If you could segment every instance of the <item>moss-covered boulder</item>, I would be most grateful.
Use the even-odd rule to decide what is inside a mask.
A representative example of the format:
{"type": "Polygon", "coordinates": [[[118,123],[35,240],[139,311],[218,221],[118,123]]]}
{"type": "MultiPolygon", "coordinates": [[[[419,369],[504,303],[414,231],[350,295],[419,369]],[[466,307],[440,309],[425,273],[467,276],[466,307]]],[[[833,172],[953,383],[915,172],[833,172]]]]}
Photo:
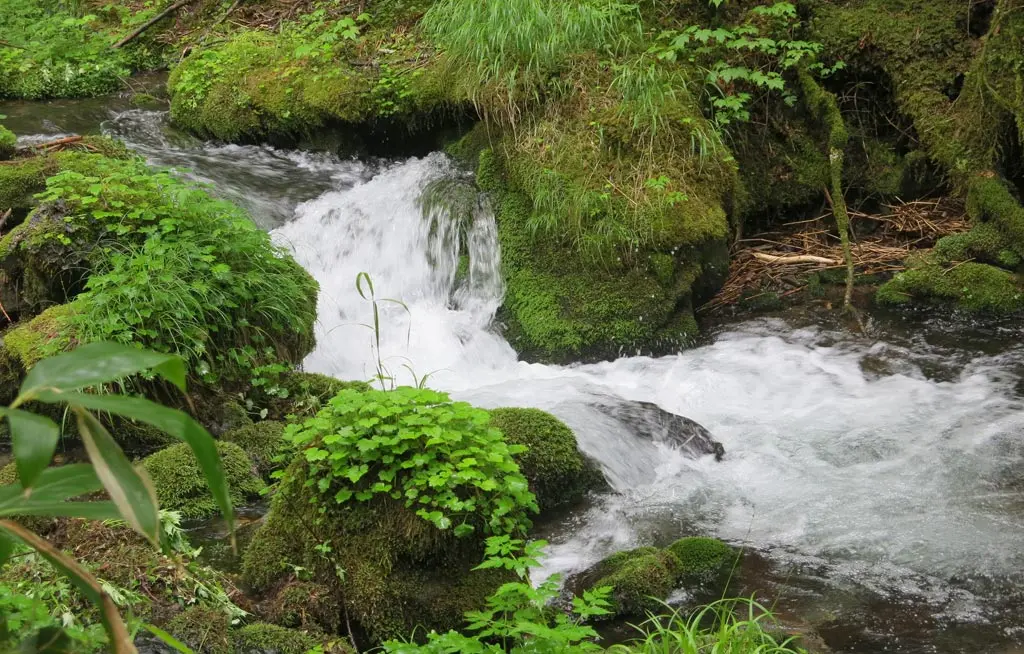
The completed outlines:
{"type": "Polygon", "coordinates": [[[81,311],[81,306],[75,303],[51,307],[29,321],[19,324],[4,334],[3,343],[10,359],[9,369],[15,371],[26,371],[44,358],[58,354],[71,348],[75,341],[71,319],[81,311]]]}
{"type": "Polygon", "coordinates": [[[282,421],[292,417],[303,419],[315,415],[330,399],[347,388],[359,391],[371,389],[368,383],[357,381],[343,381],[326,375],[296,371],[290,371],[283,374],[277,385],[280,391],[267,399],[268,419],[282,421]]]}
{"type": "Polygon", "coordinates": [[[1024,284],[1016,274],[987,264],[970,262],[945,266],[926,260],[913,263],[910,268],[897,274],[880,288],[876,295],[876,301],[884,306],[901,307],[913,305],[936,306],[949,306],[971,313],[1012,314],[1024,310],[1024,284]]]}
{"type": "Polygon", "coordinates": [[[274,462],[283,442],[283,435],[285,428],[285,424],[277,421],[262,421],[226,433],[222,438],[223,441],[236,444],[249,455],[260,475],[266,477],[277,467],[274,462]]]}
{"type": "Polygon", "coordinates": [[[7,485],[15,483],[18,479],[17,467],[13,461],[0,468],[0,485],[7,485]]]}
{"type": "Polygon", "coordinates": [[[685,537],[673,543],[666,549],[677,557],[680,563],[679,580],[688,587],[702,586],[719,591],[719,585],[728,575],[737,558],[737,553],[731,546],[717,539],[704,537],[685,537]]]}
{"type": "Polygon", "coordinates": [[[244,554],[242,570],[244,581],[260,593],[294,583],[294,566],[303,566],[319,586],[338,589],[347,615],[369,644],[409,635],[416,627],[443,630],[460,626],[465,611],[482,607],[486,597],[510,578],[507,570],[473,570],[484,558],[484,537],[490,533],[522,533],[536,504],[512,456],[517,450],[505,443],[500,432],[490,426],[488,413],[425,389],[401,388],[391,392],[347,390],[334,397],[318,415],[285,433],[299,454],[283,474],[267,517],[244,554]],[[339,581],[337,566],[345,571],[339,581]]]}
{"type": "Polygon", "coordinates": [[[328,633],[336,633],[341,627],[344,612],[339,589],[314,582],[297,580],[287,583],[278,589],[272,598],[264,603],[263,615],[270,621],[280,626],[310,630],[318,630],[328,633]]]}
{"type": "Polygon", "coordinates": [[[643,616],[648,612],[660,612],[663,602],[676,587],[682,566],[676,555],[669,551],[651,547],[645,547],[617,553],[603,560],[570,582],[570,586],[582,590],[605,587],[611,587],[612,610],[615,616],[643,616]]]}
{"type": "Polygon", "coordinates": [[[219,607],[201,606],[194,606],[186,609],[172,619],[166,626],[166,631],[199,654],[233,654],[230,630],[231,620],[226,611],[219,607]]]}
{"type": "MultiPolygon", "coordinates": [[[[233,654],[305,654],[315,648],[324,646],[323,639],[307,632],[265,623],[253,623],[231,632],[230,637],[233,654]]],[[[325,651],[335,654],[341,654],[352,651],[347,646],[336,644],[325,651]]]]}
{"type": "MultiPolygon", "coordinates": [[[[217,505],[209,490],[205,478],[189,446],[184,443],[179,443],[146,457],[141,463],[152,480],[161,508],[180,512],[185,518],[199,518],[211,515],[218,511],[217,505]]],[[[240,505],[258,496],[264,486],[249,455],[235,443],[219,442],[217,448],[221,458],[233,503],[240,505]]]]}
{"type": "Polygon", "coordinates": [[[491,410],[491,425],[501,430],[507,442],[527,447],[526,451],[515,457],[524,475],[530,482],[531,491],[536,495],[538,504],[542,512],[577,502],[589,491],[608,487],[606,482],[597,464],[579,451],[575,435],[570,428],[553,415],[537,409],[521,408],[502,408],[491,410]]]}
{"type": "Polygon", "coordinates": [[[9,405],[17,395],[20,384],[25,372],[20,359],[7,348],[0,339],[0,406],[9,405]]]}

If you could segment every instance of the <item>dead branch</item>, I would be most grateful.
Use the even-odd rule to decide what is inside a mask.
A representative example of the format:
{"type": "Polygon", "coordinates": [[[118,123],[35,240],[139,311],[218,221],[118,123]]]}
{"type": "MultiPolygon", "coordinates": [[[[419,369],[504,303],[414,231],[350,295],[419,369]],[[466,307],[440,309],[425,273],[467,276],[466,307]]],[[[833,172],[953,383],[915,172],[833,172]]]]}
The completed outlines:
{"type": "Polygon", "coordinates": [[[793,255],[789,256],[768,254],[759,252],[756,252],[752,255],[759,260],[769,263],[796,264],[805,264],[809,263],[814,264],[835,265],[839,265],[843,262],[837,260],[819,256],[811,255],[793,255]]]}
{"type": "Polygon", "coordinates": [[[180,0],[167,8],[145,23],[123,39],[111,46],[111,49],[119,49],[139,36],[155,24],[170,14],[176,11],[182,7],[195,1],[196,0],[180,0]]]}

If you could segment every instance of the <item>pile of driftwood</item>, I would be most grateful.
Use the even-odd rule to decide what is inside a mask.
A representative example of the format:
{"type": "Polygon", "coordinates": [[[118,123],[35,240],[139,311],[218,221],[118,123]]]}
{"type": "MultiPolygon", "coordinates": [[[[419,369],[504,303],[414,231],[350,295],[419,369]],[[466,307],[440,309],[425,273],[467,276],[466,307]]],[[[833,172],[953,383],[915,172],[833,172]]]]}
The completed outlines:
{"type": "MultiPolygon", "coordinates": [[[[782,297],[795,294],[807,288],[804,280],[809,272],[845,268],[839,237],[832,228],[835,222],[830,212],[814,219],[788,224],[787,231],[766,233],[738,241],[732,257],[728,279],[719,294],[700,309],[708,312],[733,304],[742,298],[751,298],[774,289],[787,289],[778,294],[782,297]]],[[[953,199],[943,198],[936,200],[923,200],[887,206],[883,214],[867,214],[855,211],[849,211],[853,232],[869,235],[853,238],[851,249],[855,268],[859,275],[901,271],[904,267],[903,262],[914,250],[930,247],[942,236],[967,230],[969,226],[963,204],[953,199]]]]}

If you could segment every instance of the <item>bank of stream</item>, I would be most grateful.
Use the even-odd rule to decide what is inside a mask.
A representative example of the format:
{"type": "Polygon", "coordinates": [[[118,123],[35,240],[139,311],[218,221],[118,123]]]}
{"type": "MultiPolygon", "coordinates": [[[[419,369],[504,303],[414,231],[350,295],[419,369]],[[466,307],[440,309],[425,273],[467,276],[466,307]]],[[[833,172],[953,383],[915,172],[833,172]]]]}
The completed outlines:
{"type": "Polygon", "coordinates": [[[30,139],[98,129],[125,142],[156,165],[178,167],[250,210],[321,284],[317,348],[306,361],[306,369],[346,379],[368,379],[377,363],[366,324],[372,308],[354,291],[357,272],[371,273],[378,297],[400,298],[406,306],[384,306],[380,359],[404,383],[429,372],[429,384],[482,407],[532,406],[551,411],[575,429],[582,449],[600,462],[615,491],[540,530],[551,543],[542,574],[577,572],[616,551],[696,534],[717,536],[748,550],[729,587],[732,594],[758,593],[789,623],[815,630],[834,652],[1020,652],[1024,636],[1019,617],[1024,609],[1024,356],[1020,325],[869,315],[866,334],[850,333],[830,314],[795,310],[713,328],[704,344],[676,355],[656,358],[624,356],[613,362],[562,367],[520,362],[494,323],[502,292],[494,219],[484,198],[476,204],[469,230],[469,265],[460,267],[459,247],[445,211],[424,212],[419,198],[429,183],[466,175],[442,154],[397,160],[341,158],[331,152],[205,143],[169,129],[164,112],[126,107],[116,100],[0,106],[8,127],[30,139]],[[649,402],[704,424],[726,448],[724,460],[696,459],[639,439],[594,406],[616,400],[649,402]]]}

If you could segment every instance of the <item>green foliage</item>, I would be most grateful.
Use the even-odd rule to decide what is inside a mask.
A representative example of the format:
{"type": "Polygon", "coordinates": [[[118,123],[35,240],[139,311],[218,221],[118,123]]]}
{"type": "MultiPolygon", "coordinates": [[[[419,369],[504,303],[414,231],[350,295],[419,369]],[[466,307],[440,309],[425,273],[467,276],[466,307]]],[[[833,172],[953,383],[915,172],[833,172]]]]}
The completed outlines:
{"type": "Polygon", "coordinates": [[[468,635],[452,631],[442,634],[429,632],[425,646],[405,641],[391,641],[384,644],[384,651],[398,654],[464,652],[468,654],[510,652],[594,652],[603,649],[593,642],[599,636],[586,622],[592,618],[609,614],[609,588],[599,588],[585,592],[581,597],[572,597],[572,614],[552,609],[550,605],[559,595],[560,576],[554,574],[535,588],[528,580],[529,569],[537,566],[545,541],[527,543],[504,536],[496,536],[487,540],[486,559],[478,569],[502,568],[514,572],[521,581],[505,583],[489,598],[485,610],[466,612],[468,635]]]}
{"type": "Polygon", "coordinates": [[[0,411],[9,426],[18,482],[0,487],[0,567],[8,562],[14,542],[30,547],[71,582],[85,600],[97,610],[111,650],[119,654],[135,651],[111,591],[75,560],[11,518],[28,516],[51,517],[61,516],[94,519],[119,518],[154,546],[167,536],[153,490],[120,449],[110,434],[90,412],[97,410],[148,423],[182,440],[193,450],[228,524],[233,526],[233,512],[222,469],[209,434],[185,415],[140,398],[84,393],[83,389],[101,388],[147,370],[185,392],[186,376],[184,362],[179,358],[113,344],[96,343],[36,364],[27,374],[13,403],[0,411]],[[77,419],[79,432],[91,463],[49,467],[58,443],[59,429],[50,419],[18,408],[33,403],[66,405],[77,419]],[[78,501],[102,489],[110,501],[78,501]]]}
{"type": "MultiPolygon", "coordinates": [[[[15,134],[1,124],[0,125],[0,160],[8,159],[13,155],[16,145],[17,139],[15,134]]],[[[3,115],[0,115],[0,119],[2,119],[3,115]]]]}
{"type": "MultiPolygon", "coordinates": [[[[161,507],[180,512],[185,518],[199,518],[209,516],[217,511],[217,505],[209,495],[205,477],[192,451],[184,444],[176,444],[143,459],[143,466],[149,475],[161,507]]],[[[259,495],[264,486],[254,472],[253,463],[246,451],[235,442],[217,442],[217,448],[233,504],[243,504],[247,500],[259,495]]]]}
{"type": "Polygon", "coordinates": [[[79,342],[120,341],[180,354],[210,382],[219,378],[246,379],[254,367],[282,359],[298,360],[311,348],[317,284],[236,206],[211,198],[205,191],[164,172],[153,172],[140,160],[96,159],[90,173],[65,170],[49,178],[40,200],[61,213],[59,229],[43,228],[47,223],[29,221],[18,230],[18,248],[29,253],[51,247],[84,253],[92,270],[77,304],[81,310],[67,322],[79,342]]]}
{"type": "Polygon", "coordinates": [[[342,504],[352,501],[366,502],[381,494],[401,502],[442,531],[454,527],[455,535],[464,535],[481,528],[485,533],[517,533],[529,526],[528,513],[537,511],[536,501],[512,456],[523,451],[523,447],[506,445],[499,431],[488,426],[491,417],[486,412],[461,402],[451,402],[445,394],[429,390],[402,387],[389,392],[345,390],[338,394],[317,416],[300,425],[290,425],[285,435],[309,465],[309,484],[315,484],[323,502],[342,504]]]}
{"type": "Polygon", "coordinates": [[[584,457],[579,451],[575,434],[555,416],[537,409],[521,408],[501,408],[490,411],[491,425],[501,431],[507,443],[526,447],[525,451],[515,456],[523,474],[529,481],[541,512],[579,501],[589,490],[601,487],[604,483],[603,475],[593,462],[584,457]]]}
{"type": "Polygon", "coordinates": [[[199,654],[233,654],[229,634],[231,623],[230,616],[225,612],[215,607],[195,606],[187,609],[172,619],[167,626],[167,631],[199,654]]]}
{"type": "Polygon", "coordinates": [[[642,29],[636,6],[611,0],[508,0],[504,2],[477,2],[473,0],[441,0],[432,5],[422,21],[422,28],[444,52],[450,66],[459,73],[459,84],[465,84],[476,104],[486,103],[487,115],[514,124],[524,104],[537,102],[553,74],[561,72],[573,58],[587,52],[610,54],[628,44],[628,39],[640,37],[642,29]],[[500,95],[502,102],[492,102],[481,94],[500,95]]]}
{"type": "Polygon", "coordinates": [[[751,8],[744,23],[733,27],[714,28],[692,25],[680,31],[668,30],[661,33],[650,52],[659,59],[672,62],[683,60],[700,67],[704,72],[708,98],[716,127],[722,129],[737,121],[747,122],[750,118],[750,107],[771,92],[781,93],[784,101],[792,107],[798,99],[793,90],[788,90],[784,75],[787,71],[802,68],[828,75],[842,68],[841,62],[827,69],[817,59],[823,44],[799,39],[796,35],[799,24],[796,6],[789,2],[777,2],[770,5],[759,5],[751,8]]]}
{"type": "Polygon", "coordinates": [[[0,47],[0,98],[38,99],[60,97],[79,97],[99,95],[115,91],[132,71],[155,66],[159,60],[148,45],[140,43],[122,50],[110,50],[117,37],[113,28],[121,22],[109,13],[102,12],[77,15],[60,6],[38,0],[5,0],[4,10],[0,16],[0,31],[5,41],[0,47]]]}

